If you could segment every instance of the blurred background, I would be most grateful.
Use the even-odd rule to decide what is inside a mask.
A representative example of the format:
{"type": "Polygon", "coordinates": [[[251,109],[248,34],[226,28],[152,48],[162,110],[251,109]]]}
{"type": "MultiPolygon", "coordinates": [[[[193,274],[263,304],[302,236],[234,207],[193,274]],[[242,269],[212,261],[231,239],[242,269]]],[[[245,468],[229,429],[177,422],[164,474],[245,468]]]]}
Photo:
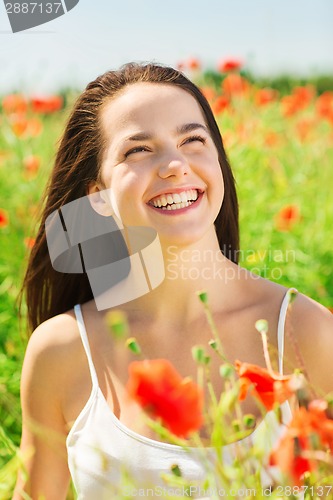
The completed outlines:
{"type": "MultiPolygon", "coordinates": [[[[24,302],[22,322],[18,320],[17,300],[29,254],[34,244],[40,203],[67,117],[79,91],[100,74],[129,61],[153,61],[171,65],[180,69],[198,84],[212,106],[235,176],[240,206],[241,251],[240,264],[255,273],[289,287],[294,286],[333,311],[333,284],[332,273],[333,251],[333,208],[331,190],[333,179],[333,3],[329,0],[193,0],[189,1],[169,0],[165,2],[124,0],[120,2],[81,0],[77,6],[59,18],[24,32],[12,34],[4,3],[0,4],[0,386],[0,499],[10,499],[20,461],[18,451],[21,429],[19,390],[21,368],[27,341],[24,302]]],[[[72,490],[68,498],[75,498],[72,490]]]]}
{"type": "Polygon", "coordinates": [[[203,2],[199,0],[184,1],[170,0],[157,6],[154,0],[139,2],[128,0],[117,2],[102,0],[93,3],[88,0],[80,0],[77,6],[66,14],[48,23],[24,32],[12,34],[4,5],[0,4],[0,92],[26,89],[34,92],[58,90],[69,85],[80,88],[100,73],[132,60],[146,61],[151,60],[173,65],[192,57],[198,58],[206,68],[216,68],[218,61],[230,57],[241,59],[247,68],[257,75],[275,75],[283,73],[302,75],[330,73],[333,68],[333,3],[329,0],[207,0],[203,2]]]}

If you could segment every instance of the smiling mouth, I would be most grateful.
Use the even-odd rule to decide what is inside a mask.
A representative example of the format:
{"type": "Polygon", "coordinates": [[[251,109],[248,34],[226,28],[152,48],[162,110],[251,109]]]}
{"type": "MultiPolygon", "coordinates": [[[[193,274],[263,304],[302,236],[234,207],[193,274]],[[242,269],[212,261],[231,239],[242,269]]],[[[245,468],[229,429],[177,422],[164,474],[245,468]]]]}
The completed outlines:
{"type": "Polygon", "coordinates": [[[167,193],[154,198],[147,203],[157,209],[164,210],[177,210],[188,207],[196,202],[198,198],[201,191],[194,189],[190,189],[177,193],[167,193]]]}

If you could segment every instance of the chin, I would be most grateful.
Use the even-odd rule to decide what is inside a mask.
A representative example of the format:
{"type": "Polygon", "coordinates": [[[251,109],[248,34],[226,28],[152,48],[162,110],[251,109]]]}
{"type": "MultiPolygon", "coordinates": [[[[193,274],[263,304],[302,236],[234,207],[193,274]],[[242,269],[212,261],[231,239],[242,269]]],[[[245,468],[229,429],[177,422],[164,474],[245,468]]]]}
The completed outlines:
{"type": "Polygon", "coordinates": [[[160,242],[162,246],[172,246],[172,245],[180,247],[185,247],[198,244],[207,234],[207,231],[199,231],[197,227],[196,230],[192,231],[186,230],[188,231],[174,231],[169,233],[161,232],[158,233],[159,235],[160,242]]]}

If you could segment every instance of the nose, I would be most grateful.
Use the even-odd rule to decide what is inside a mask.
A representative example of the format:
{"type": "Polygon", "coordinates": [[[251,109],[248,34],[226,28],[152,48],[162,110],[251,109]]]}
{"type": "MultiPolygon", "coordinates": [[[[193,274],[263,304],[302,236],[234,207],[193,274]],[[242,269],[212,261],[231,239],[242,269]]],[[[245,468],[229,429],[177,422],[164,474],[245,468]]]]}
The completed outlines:
{"type": "Polygon", "coordinates": [[[178,153],[174,153],[164,157],[158,169],[158,175],[162,178],[166,178],[174,176],[175,177],[182,177],[188,174],[190,167],[188,162],[184,156],[178,153]]]}

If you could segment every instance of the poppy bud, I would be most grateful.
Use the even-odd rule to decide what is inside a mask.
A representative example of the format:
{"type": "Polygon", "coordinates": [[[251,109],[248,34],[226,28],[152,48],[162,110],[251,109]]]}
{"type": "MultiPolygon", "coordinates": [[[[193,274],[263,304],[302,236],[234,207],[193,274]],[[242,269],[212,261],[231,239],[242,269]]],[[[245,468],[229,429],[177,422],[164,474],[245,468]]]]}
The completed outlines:
{"type": "Polygon", "coordinates": [[[192,351],[192,355],[195,362],[199,364],[208,364],[210,360],[210,358],[205,352],[204,347],[200,346],[193,346],[192,351]]]}
{"type": "Polygon", "coordinates": [[[209,347],[211,347],[216,351],[218,350],[218,346],[216,340],[212,339],[207,343],[211,346],[209,347]]]}
{"type": "Polygon", "coordinates": [[[106,323],[108,327],[111,331],[115,338],[120,339],[125,337],[128,333],[128,327],[125,314],[122,311],[116,310],[114,311],[110,311],[106,316],[106,323]]]}
{"type": "Polygon", "coordinates": [[[134,337],[129,337],[126,342],[126,346],[135,354],[141,354],[141,349],[139,345],[134,337]]]}
{"type": "Polygon", "coordinates": [[[257,321],[256,320],[255,327],[259,333],[263,334],[267,334],[268,330],[268,324],[267,320],[261,319],[257,321]]]}
{"type": "Polygon", "coordinates": [[[219,371],[222,378],[228,379],[232,377],[235,371],[233,366],[232,365],[228,363],[225,363],[221,365],[219,371]]]}
{"type": "Polygon", "coordinates": [[[247,414],[243,416],[243,422],[246,428],[249,429],[254,428],[256,424],[256,419],[254,415],[250,414],[247,414]]]}
{"type": "Polygon", "coordinates": [[[202,303],[207,304],[208,300],[208,296],[206,291],[200,291],[198,292],[197,293],[197,294],[199,298],[202,303]]]}
{"type": "Polygon", "coordinates": [[[173,464],[171,467],[171,472],[174,476],[178,477],[182,477],[182,475],[181,470],[178,464],[173,464]]]}
{"type": "Polygon", "coordinates": [[[232,421],[232,425],[233,429],[235,432],[239,432],[241,429],[241,424],[240,420],[236,419],[232,421]]]}

